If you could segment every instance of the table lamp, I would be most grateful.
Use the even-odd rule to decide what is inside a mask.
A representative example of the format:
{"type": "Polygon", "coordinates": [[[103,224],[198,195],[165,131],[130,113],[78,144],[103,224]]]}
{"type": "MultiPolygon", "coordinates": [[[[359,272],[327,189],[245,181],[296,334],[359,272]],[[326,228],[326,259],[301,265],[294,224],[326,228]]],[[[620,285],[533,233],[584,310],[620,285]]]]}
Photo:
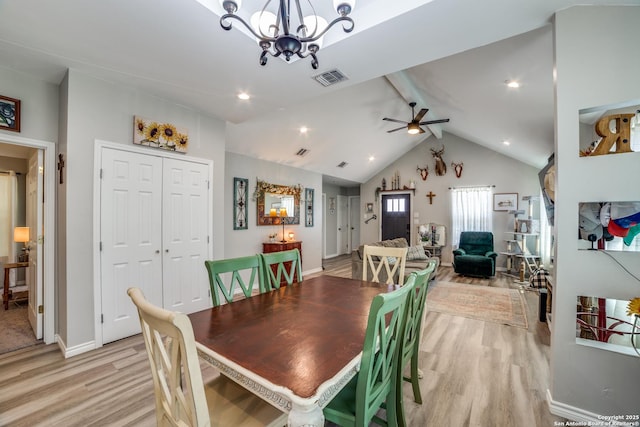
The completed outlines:
{"type": "Polygon", "coordinates": [[[282,231],[282,238],[281,242],[284,243],[286,242],[284,226],[285,224],[285,220],[287,216],[287,212],[286,208],[282,207],[281,206],[279,213],[279,217],[280,215],[283,230],[282,231]]]}
{"type": "Polygon", "coordinates": [[[15,227],[14,232],[14,242],[19,243],[23,243],[24,245],[22,249],[23,253],[18,256],[18,262],[27,262],[28,260],[29,247],[27,245],[30,239],[30,232],[29,227],[15,227]]]}

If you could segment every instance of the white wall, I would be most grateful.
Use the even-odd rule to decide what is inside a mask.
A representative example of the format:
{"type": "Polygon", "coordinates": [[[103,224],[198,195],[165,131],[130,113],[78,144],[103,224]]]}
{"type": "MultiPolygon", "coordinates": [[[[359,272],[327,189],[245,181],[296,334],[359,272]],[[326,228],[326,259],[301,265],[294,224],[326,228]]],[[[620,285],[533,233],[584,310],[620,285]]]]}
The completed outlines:
{"type": "MultiPolygon", "coordinates": [[[[402,157],[392,165],[386,168],[369,181],[361,186],[361,212],[366,212],[366,202],[374,203],[374,212],[378,213],[378,219],[370,221],[367,225],[361,218],[361,239],[362,243],[378,241],[380,222],[379,207],[380,199],[375,200],[375,188],[381,186],[382,177],[386,179],[387,189],[391,189],[391,178],[396,171],[400,173],[401,182],[400,187],[409,186],[410,180],[414,180],[416,184],[414,203],[414,210],[418,215],[414,220],[414,227],[423,223],[432,222],[447,225],[447,245],[442,252],[442,263],[452,263],[451,244],[452,238],[451,234],[450,187],[485,185],[495,185],[494,193],[519,193],[519,209],[526,209],[528,203],[521,200],[524,195],[539,195],[540,187],[537,175],[538,170],[530,166],[486,148],[446,132],[440,140],[430,137],[402,157]],[[434,162],[430,149],[441,149],[444,145],[445,149],[443,157],[447,166],[447,173],[443,176],[436,176],[434,162]],[[464,163],[461,177],[457,178],[451,166],[451,162],[464,163]],[[427,180],[423,181],[416,169],[426,165],[430,168],[427,180]],[[426,195],[430,191],[436,194],[431,205],[426,195]]],[[[512,230],[513,216],[503,212],[493,212],[494,247],[497,252],[506,250],[505,231],[512,230]]],[[[500,254],[496,262],[498,267],[506,266],[506,257],[500,254]]],[[[515,145],[511,149],[517,149],[515,145]]]]}
{"type": "Polygon", "coordinates": [[[266,226],[258,226],[256,217],[257,213],[256,201],[252,199],[257,179],[280,185],[295,185],[299,184],[306,188],[314,188],[314,227],[308,227],[304,226],[304,207],[301,208],[300,225],[285,225],[285,232],[286,236],[292,230],[295,234],[295,239],[302,242],[303,273],[322,270],[322,178],[320,174],[296,168],[281,165],[233,153],[227,151],[226,157],[225,186],[228,190],[224,199],[224,203],[213,208],[224,213],[224,228],[225,232],[224,253],[217,254],[217,258],[230,258],[250,255],[262,252],[262,243],[268,241],[268,234],[276,232],[281,239],[282,225],[266,226]],[[249,198],[247,207],[248,219],[248,230],[233,230],[233,181],[235,177],[249,179],[249,198]]]}
{"type": "MultiPolygon", "coordinates": [[[[640,180],[640,153],[635,153],[579,158],[579,134],[578,111],[585,108],[640,100],[640,57],[635,46],[640,37],[640,7],[574,7],[557,13],[555,19],[556,107],[556,158],[557,172],[555,216],[556,248],[556,283],[553,296],[553,319],[551,353],[552,382],[550,390],[553,412],[574,419],[594,419],[598,415],[637,415],[640,404],[638,389],[640,382],[640,358],[579,345],[575,341],[576,299],[578,295],[595,296],[626,300],[640,296],[640,283],[602,252],[578,250],[578,202],[640,200],[640,191],[637,184],[640,180]]],[[[640,276],[640,259],[638,253],[615,253],[616,259],[634,274],[640,276]]]]}
{"type": "MultiPolygon", "coordinates": [[[[59,210],[60,214],[59,221],[64,221],[66,228],[66,260],[61,260],[66,266],[65,276],[60,278],[59,289],[63,299],[59,303],[64,309],[59,315],[61,337],[67,348],[83,345],[94,340],[94,323],[99,313],[93,313],[93,222],[98,219],[98,212],[93,212],[94,146],[97,139],[130,145],[133,140],[133,119],[134,115],[161,121],[166,121],[189,130],[189,141],[188,156],[210,159],[214,161],[213,200],[224,200],[225,194],[224,175],[224,137],[225,125],[223,121],[204,116],[198,112],[136,90],[100,80],[74,70],[69,70],[67,83],[61,87],[67,91],[60,98],[65,98],[68,106],[62,134],[66,134],[65,200],[59,210]]],[[[224,223],[216,218],[213,225],[214,257],[224,256],[223,238],[224,234],[224,223]]],[[[219,206],[214,204],[214,210],[219,211],[219,206]]]]}

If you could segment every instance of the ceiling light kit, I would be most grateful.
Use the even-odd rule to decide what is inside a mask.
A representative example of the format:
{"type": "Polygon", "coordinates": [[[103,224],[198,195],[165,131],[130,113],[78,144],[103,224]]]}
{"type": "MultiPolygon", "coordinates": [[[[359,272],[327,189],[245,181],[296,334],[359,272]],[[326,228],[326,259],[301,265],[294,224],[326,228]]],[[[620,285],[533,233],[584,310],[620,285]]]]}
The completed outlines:
{"type": "Polygon", "coordinates": [[[509,88],[518,88],[520,87],[520,83],[518,81],[514,80],[506,80],[505,83],[509,88]]]}
{"type": "Polygon", "coordinates": [[[404,123],[404,125],[398,128],[387,131],[387,133],[390,133],[406,128],[408,133],[412,135],[424,133],[426,132],[419,126],[434,124],[439,123],[444,123],[449,122],[449,119],[442,119],[425,121],[421,122],[422,119],[430,109],[421,109],[417,115],[415,115],[415,110],[416,102],[410,102],[409,105],[412,110],[412,115],[413,119],[409,122],[399,120],[390,118],[383,118],[383,120],[388,121],[400,123],[404,123]]]}
{"type": "Polygon", "coordinates": [[[339,16],[328,24],[325,19],[317,15],[311,1],[307,0],[304,4],[308,4],[306,12],[312,12],[305,16],[300,4],[300,0],[280,0],[276,15],[268,10],[272,0],[267,0],[263,8],[252,15],[249,24],[235,13],[241,8],[242,0],[220,0],[220,4],[227,13],[220,17],[220,26],[226,30],[231,30],[232,26],[231,19],[235,19],[241,23],[258,39],[258,43],[262,49],[259,62],[262,66],[266,65],[269,55],[276,57],[283,56],[288,63],[293,55],[301,58],[312,57],[311,65],[313,69],[317,69],[319,64],[316,55],[322,44],[322,36],[337,23],[343,22],[343,29],[346,34],[354,29],[354,21],[348,16],[355,6],[355,0],[333,0],[334,7],[339,16]],[[292,16],[297,18],[295,28],[291,24],[292,16]]]}

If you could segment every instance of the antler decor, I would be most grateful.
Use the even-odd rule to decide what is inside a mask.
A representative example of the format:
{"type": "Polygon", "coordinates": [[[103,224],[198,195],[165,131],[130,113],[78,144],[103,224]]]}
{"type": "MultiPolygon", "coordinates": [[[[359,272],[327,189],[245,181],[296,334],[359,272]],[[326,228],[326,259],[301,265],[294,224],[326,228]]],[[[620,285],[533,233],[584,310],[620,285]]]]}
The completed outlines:
{"type": "Polygon", "coordinates": [[[429,173],[428,166],[425,166],[425,168],[420,168],[418,165],[417,168],[417,172],[420,174],[423,181],[426,181],[429,173]]]}
{"type": "Polygon", "coordinates": [[[463,162],[459,163],[452,162],[451,165],[453,167],[457,178],[460,178],[463,170],[463,162]]]}
{"type": "Polygon", "coordinates": [[[444,153],[445,147],[444,149],[444,145],[440,150],[430,149],[432,155],[435,159],[435,165],[436,175],[438,176],[442,176],[446,174],[446,165],[442,157],[444,153]]]}

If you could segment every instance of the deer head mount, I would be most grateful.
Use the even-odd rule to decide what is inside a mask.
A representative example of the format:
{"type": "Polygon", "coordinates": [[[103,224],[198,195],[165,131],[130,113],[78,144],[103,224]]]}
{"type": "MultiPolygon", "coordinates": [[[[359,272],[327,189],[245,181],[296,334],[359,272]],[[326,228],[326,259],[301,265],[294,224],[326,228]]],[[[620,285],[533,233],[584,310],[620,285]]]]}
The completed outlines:
{"type": "Polygon", "coordinates": [[[445,149],[443,145],[440,150],[430,149],[431,153],[435,160],[435,171],[437,176],[442,176],[446,174],[446,165],[442,157],[442,154],[443,156],[445,149]]]}
{"type": "Polygon", "coordinates": [[[428,166],[425,166],[425,168],[420,168],[418,165],[417,168],[417,172],[420,174],[423,181],[426,181],[429,173],[428,166]]]}
{"type": "Polygon", "coordinates": [[[453,167],[457,178],[460,178],[463,170],[463,163],[458,163],[452,162],[451,165],[453,167]]]}

